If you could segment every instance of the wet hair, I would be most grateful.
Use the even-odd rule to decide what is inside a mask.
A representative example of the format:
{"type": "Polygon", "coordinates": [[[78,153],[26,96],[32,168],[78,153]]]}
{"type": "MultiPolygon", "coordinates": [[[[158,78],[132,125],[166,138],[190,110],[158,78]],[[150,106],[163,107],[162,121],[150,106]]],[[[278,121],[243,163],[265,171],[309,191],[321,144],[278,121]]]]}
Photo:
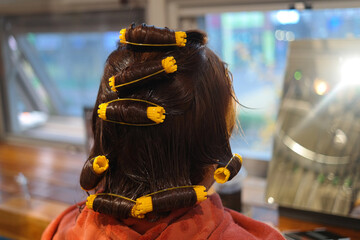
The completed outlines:
{"type": "Polygon", "coordinates": [[[94,171],[93,167],[94,159],[96,158],[92,158],[85,162],[84,166],[80,176],[80,184],[83,189],[88,191],[93,189],[97,186],[104,176],[106,172],[104,172],[100,174],[98,174],[94,171]]]}
{"type": "MultiPolygon", "coordinates": [[[[230,172],[230,176],[228,180],[229,181],[233,179],[237,174],[240,170],[242,166],[242,164],[240,160],[238,159],[240,158],[234,157],[236,158],[232,161],[230,163],[227,167],[230,172]]],[[[220,163],[219,166],[223,166],[223,163],[220,163]]]]}
{"type": "Polygon", "coordinates": [[[145,78],[144,80],[127,85],[125,84],[135,80],[159,71],[163,69],[161,63],[161,59],[146,62],[146,68],[143,67],[144,63],[140,64],[134,64],[125,68],[124,70],[114,76],[114,86],[125,85],[117,89],[120,95],[123,91],[126,95],[127,91],[136,90],[139,85],[143,85],[149,81],[153,83],[157,80],[164,80],[169,79],[169,75],[164,72],[160,73],[148,78],[145,78]]]}
{"type": "MultiPolygon", "coordinates": [[[[88,161],[99,155],[105,155],[109,160],[109,168],[101,180],[95,180],[104,193],[113,193],[134,200],[140,197],[160,190],[174,187],[200,184],[204,177],[207,169],[212,165],[225,166],[232,156],[229,142],[230,134],[228,121],[229,111],[234,111],[232,104],[234,100],[232,82],[224,62],[206,46],[207,38],[205,33],[198,31],[186,31],[187,41],[185,47],[148,47],[119,44],[116,50],[111,53],[106,62],[93,113],[92,126],[94,142],[88,161]],[[118,98],[142,99],[162,106],[166,111],[166,117],[163,123],[152,126],[130,126],[104,121],[97,116],[97,108],[101,104],[118,98]],[[127,85],[126,89],[114,92],[109,85],[109,78],[115,76],[117,84],[128,82],[158,70],[160,61],[169,56],[175,57],[178,68],[176,72],[169,74],[158,74],[145,81],[127,85]]],[[[196,194],[192,188],[181,188],[152,195],[153,212],[160,215],[174,209],[191,206],[196,203],[196,194]]],[[[129,27],[126,31],[126,40],[139,43],[174,43],[174,30],[143,25],[129,27]]],[[[135,202],[106,195],[98,195],[93,201],[93,210],[111,215],[119,219],[128,217],[135,202]]],[[[118,102],[106,110],[110,117],[129,122],[146,122],[146,107],[135,101],[118,102]]],[[[81,185],[94,185],[94,179],[88,168],[84,167],[81,176],[81,185]]]]}

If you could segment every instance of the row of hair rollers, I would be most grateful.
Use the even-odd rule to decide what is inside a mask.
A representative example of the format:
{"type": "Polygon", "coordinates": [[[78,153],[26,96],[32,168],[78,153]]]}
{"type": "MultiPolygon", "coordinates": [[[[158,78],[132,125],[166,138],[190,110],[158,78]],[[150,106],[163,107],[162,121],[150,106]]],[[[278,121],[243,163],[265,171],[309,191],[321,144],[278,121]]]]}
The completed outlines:
{"type": "Polygon", "coordinates": [[[197,31],[186,31],[188,32],[178,31],[176,32],[170,29],[166,28],[159,28],[152,26],[148,26],[144,24],[137,26],[133,25],[126,29],[121,29],[119,38],[121,43],[135,46],[136,47],[179,47],[183,47],[187,46],[189,42],[197,44],[205,45],[208,39],[205,33],[197,31]]]}
{"type": "MultiPolygon", "coordinates": [[[[122,218],[126,218],[130,216],[138,218],[143,218],[148,213],[153,211],[158,212],[165,212],[173,209],[191,206],[206,199],[207,194],[204,186],[183,186],[162,190],[139,198],[135,200],[109,193],[101,193],[90,195],[87,200],[87,207],[101,213],[108,214],[122,218]],[[174,199],[178,199],[178,201],[171,201],[174,199]],[[108,204],[102,204],[106,202],[108,204]]],[[[219,183],[224,183],[227,181],[232,179],[240,170],[242,163],[242,158],[239,154],[234,154],[227,164],[223,167],[218,167],[214,174],[215,180],[219,183]]],[[[88,161],[84,168],[86,168],[90,168],[91,172],[95,174],[93,182],[94,186],[100,181],[104,173],[108,167],[108,161],[105,156],[100,156],[88,161]]],[[[84,172],[88,172],[88,169],[84,169],[84,172]]],[[[89,190],[92,187],[84,188],[89,190]]],[[[86,187],[82,185],[83,188],[86,187]]]]}
{"type": "MultiPolygon", "coordinates": [[[[102,119],[106,121],[128,125],[141,126],[148,126],[158,124],[163,122],[165,118],[165,109],[162,107],[154,103],[140,99],[124,98],[120,98],[99,105],[98,116],[102,119]],[[123,101],[127,101],[140,102],[145,103],[152,106],[147,107],[146,113],[146,117],[154,123],[142,123],[136,124],[127,122],[122,119],[118,119],[116,118],[122,115],[118,112],[118,114],[107,114],[109,104],[116,104],[121,105],[123,101]]],[[[144,80],[147,80],[154,76],[164,72],[167,74],[173,73],[177,70],[177,66],[175,58],[173,56],[169,56],[160,61],[154,61],[150,62],[145,69],[138,66],[134,66],[126,68],[125,70],[114,76],[109,79],[109,85],[112,91],[117,92],[119,88],[122,89],[127,87],[136,85],[140,83],[144,83],[144,80]]],[[[121,110],[121,107],[117,108],[121,110]]]]}
{"type": "MultiPolygon", "coordinates": [[[[81,187],[85,190],[90,190],[97,186],[97,185],[105,174],[109,166],[109,160],[104,156],[98,156],[88,161],[87,161],[81,174],[80,181],[81,187]]],[[[224,183],[230,180],[238,173],[241,168],[242,164],[242,158],[239,154],[234,154],[229,161],[225,166],[221,166],[221,163],[214,173],[214,179],[219,183],[224,183]]]]}
{"type": "Polygon", "coordinates": [[[140,197],[135,200],[118,195],[109,193],[100,193],[91,195],[87,198],[86,207],[97,212],[108,214],[122,218],[134,217],[135,218],[144,218],[147,213],[154,212],[160,213],[167,212],[176,209],[193,206],[195,203],[203,201],[208,198],[205,186],[196,185],[194,186],[181,186],[162,190],[140,197]],[[103,203],[107,202],[107,204],[103,203]]]}
{"type": "MultiPolygon", "coordinates": [[[[159,29],[152,26],[147,26],[144,24],[137,27],[132,26],[128,29],[122,29],[120,32],[120,42],[126,44],[149,46],[175,46],[184,47],[186,43],[187,39],[186,38],[187,36],[185,32],[174,32],[171,30],[166,28],[162,29],[159,29]],[[150,29],[153,34],[148,34],[150,29]],[[143,41],[138,41],[141,39],[143,41]],[[136,39],[135,34],[137,37],[136,39]]],[[[240,171],[242,164],[242,158],[239,154],[234,154],[232,158],[228,162],[225,166],[221,162],[219,165],[214,174],[214,179],[219,183],[224,183],[230,180],[240,171]]],[[[131,68],[116,76],[114,76],[109,80],[109,84],[112,90],[116,92],[116,87],[134,83],[144,79],[139,76],[135,70],[137,68],[131,68]],[[126,84],[125,79],[129,80],[126,84]]],[[[152,76],[152,73],[145,72],[145,75],[152,76]]],[[[175,60],[171,60],[175,65],[176,61],[175,60]]],[[[163,63],[163,68],[166,69],[166,68],[163,63]]],[[[154,69],[152,67],[147,69],[154,69]]],[[[155,69],[159,69],[159,67],[155,69]]],[[[169,73],[168,71],[165,72],[169,73]]]]}
{"type": "MultiPolygon", "coordinates": [[[[161,123],[165,120],[165,109],[162,107],[154,103],[139,99],[132,99],[126,98],[124,99],[116,99],[99,105],[98,116],[105,121],[127,125],[138,126],[149,126],[161,123]],[[148,107],[146,111],[146,115],[153,123],[131,123],[118,119],[110,118],[106,115],[115,116],[119,116],[122,114],[106,114],[109,104],[116,104],[121,105],[122,101],[128,101],[145,102],[152,106],[148,107]]],[[[159,61],[150,61],[145,64],[139,64],[127,67],[121,72],[109,78],[109,85],[111,90],[115,92],[126,91],[129,87],[133,88],[140,84],[144,84],[153,77],[163,73],[169,74],[177,71],[177,66],[175,58],[172,55],[159,61]]],[[[166,28],[161,29],[151,26],[147,26],[144,24],[137,27],[133,24],[130,28],[120,30],[120,42],[126,44],[146,46],[173,46],[184,47],[187,41],[185,32],[175,32],[166,28]],[[146,41],[139,42],[140,38],[141,39],[146,41]]]]}
{"type": "MultiPolygon", "coordinates": [[[[159,46],[171,46],[184,47],[187,42],[187,33],[182,31],[176,32],[167,28],[157,28],[153,26],[148,26],[143,24],[137,27],[133,24],[130,28],[121,30],[119,38],[121,43],[142,46],[150,46],[154,47],[159,46]]],[[[140,84],[144,83],[152,77],[162,73],[166,73],[168,74],[177,71],[176,61],[172,55],[163,59],[160,65],[159,61],[152,61],[145,64],[139,64],[125,68],[122,72],[110,77],[109,82],[110,89],[115,92],[126,91],[128,87],[135,87],[140,84]]],[[[165,117],[165,111],[161,106],[149,107],[147,110],[147,118],[156,123],[148,124],[133,124],[117,119],[106,118],[106,109],[109,103],[122,100],[127,100],[142,101],[139,99],[120,99],[99,105],[99,117],[106,121],[128,125],[139,126],[149,126],[162,123],[165,117]]],[[[201,43],[206,43],[203,34],[198,35],[202,37],[201,43]]],[[[157,104],[149,103],[153,105],[157,104]]]]}
{"type": "MultiPolygon", "coordinates": [[[[149,211],[149,204],[147,204],[150,197],[145,197],[139,200],[139,204],[135,205],[136,201],[123,197],[119,197],[112,194],[98,194],[94,195],[90,195],[87,202],[88,207],[97,211],[117,216],[121,218],[124,218],[130,215],[130,211],[134,215],[138,215],[138,217],[143,217],[145,213],[144,211],[149,211]],[[98,207],[101,206],[110,206],[107,204],[97,204],[105,201],[106,202],[110,202],[113,207],[98,207]]],[[[174,73],[177,69],[176,60],[172,57],[167,57],[161,61],[161,65],[156,61],[147,63],[147,69],[142,69],[138,66],[128,67],[122,72],[114,76],[109,79],[109,84],[112,91],[117,92],[119,87],[120,88],[125,91],[127,86],[131,85],[135,87],[137,83],[143,80],[148,80],[153,76],[163,72],[168,73],[174,73]],[[141,69],[141,71],[136,70],[141,69]]],[[[143,43],[131,42],[134,38],[133,37],[134,24],[129,30],[123,29],[120,32],[120,42],[123,43],[135,45],[150,46],[173,46],[184,47],[186,43],[186,32],[177,32],[173,33],[170,29],[164,29],[160,30],[153,27],[148,27],[143,25],[139,28],[145,28],[157,31],[161,31],[163,42],[156,44],[148,44],[154,41],[158,41],[158,39],[154,39],[150,34],[146,34],[148,41],[143,43]],[[163,37],[165,32],[167,37],[167,39],[163,37]]],[[[162,107],[150,102],[139,99],[115,99],[117,100],[105,103],[99,105],[98,114],[101,119],[109,121],[113,121],[111,119],[107,119],[106,112],[108,105],[113,102],[117,102],[127,100],[140,101],[145,102],[155,106],[147,108],[147,117],[156,123],[160,123],[164,121],[165,115],[164,117],[165,111],[162,107]]],[[[90,189],[97,185],[103,175],[96,174],[89,183],[82,183],[83,189],[90,189]]],[[[156,200],[155,201],[154,208],[158,211],[164,211],[163,204],[156,204],[156,200]]],[[[92,169],[90,160],[85,166],[84,172],[90,172],[86,169],[92,169]]],[[[194,204],[196,202],[190,201],[186,201],[189,203],[184,205],[194,204]]],[[[165,194],[162,191],[159,195],[165,194]]],[[[153,198],[158,197],[155,194],[153,198]]],[[[145,31],[139,31],[143,33],[145,31]]]]}

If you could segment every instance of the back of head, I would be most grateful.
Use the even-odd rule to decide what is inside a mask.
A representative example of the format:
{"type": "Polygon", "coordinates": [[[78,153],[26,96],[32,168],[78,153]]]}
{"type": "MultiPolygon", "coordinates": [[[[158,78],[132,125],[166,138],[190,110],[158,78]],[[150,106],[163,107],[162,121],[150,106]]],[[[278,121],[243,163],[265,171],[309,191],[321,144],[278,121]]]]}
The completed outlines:
{"type": "MultiPolygon", "coordinates": [[[[125,44],[119,43],[118,47],[107,59],[93,114],[94,145],[82,172],[80,182],[84,189],[96,187],[104,192],[124,196],[122,199],[109,195],[97,196],[93,203],[93,209],[120,218],[126,218],[131,215],[131,210],[137,198],[164,189],[201,184],[208,168],[214,164],[225,165],[232,155],[229,143],[230,131],[229,115],[232,111],[233,95],[232,84],[225,65],[206,45],[206,35],[199,31],[186,31],[186,46],[166,45],[167,43],[176,42],[176,34],[172,30],[144,25],[130,27],[124,32],[125,44]],[[94,175],[86,168],[97,155],[105,155],[109,162],[109,169],[98,179],[94,181],[94,175]],[[165,110],[163,122],[155,123],[147,117],[148,106],[160,106],[165,110]],[[162,69],[161,62],[168,57],[172,57],[176,62],[177,69],[173,72],[168,73],[162,69]],[[106,106],[106,115],[107,121],[98,117],[98,105],[109,102],[106,106]],[[158,46],[136,45],[136,43],[151,44],[155,42],[158,46]],[[112,77],[113,85],[108,84],[112,77]]],[[[194,199],[193,189],[180,188],[175,191],[169,191],[153,198],[153,211],[158,214],[178,208],[196,204],[196,194],[194,199]]]]}

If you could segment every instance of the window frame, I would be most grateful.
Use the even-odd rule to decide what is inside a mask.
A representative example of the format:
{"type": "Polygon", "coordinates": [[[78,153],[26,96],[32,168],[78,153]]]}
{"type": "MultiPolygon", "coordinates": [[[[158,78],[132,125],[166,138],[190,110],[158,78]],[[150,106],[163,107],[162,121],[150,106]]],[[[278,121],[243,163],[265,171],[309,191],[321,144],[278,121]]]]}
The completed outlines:
{"type": "MultiPolygon", "coordinates": [[[[206,3],[202,0],[162,0],[161,3],[163,8],[166,9],[166,16],[160,24],[175,29],[182,28],[184,24],[182,24],[183,19],[194,19],[205,15],[211,13],[239,12],[244,11],[261,11],[284,10],[293,8],[295,3],[303,3],[310,4],[311,9],[324,9],[347,8],[360,8],[360,2],[355,0],[346,0],[342,1],[332,0],[322,0],[302,1],[280,0],[275,1],[271,0],[207,0],[206,3]]],[[[155,11],[151,11],[147,13],[149,19],[159,19],[155,15],[155,11]]],[[[155,4],[156,0],[149,0],[150,4],[155,4]]]]}

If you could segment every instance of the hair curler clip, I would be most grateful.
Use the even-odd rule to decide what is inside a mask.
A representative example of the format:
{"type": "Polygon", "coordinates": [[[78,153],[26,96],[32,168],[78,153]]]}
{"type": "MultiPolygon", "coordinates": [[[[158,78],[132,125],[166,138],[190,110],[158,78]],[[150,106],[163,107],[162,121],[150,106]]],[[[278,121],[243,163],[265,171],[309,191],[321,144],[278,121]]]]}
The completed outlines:
{"type": "Polygon", "coordinates": [[[231,175],[230,170],[227,168],[228,166],[234,158],[238,158],[242,166],[242,158],[240,155],[236,154],[234,154],[226,165],[225,167],[221,167],[216,169],[214,173],[214,178],[216,182],[222,184],[226,182],[227,182],[231,175]]]}
{"type": "Polygon", "coordinates": [[[127,44],[129,44],[139,46],[150,46],[154,47],[173,46],[184,47],[186,44],[187,40],[187,36],[186,32],[180,31],[174,33],[176,42],[174,43],[158,43],[160,44],[154,43],[140,43],[130,42],[126,40],[126,33],[127,29],[121,29],[119,33],[120,35],[119,34],[120,43],[127,44]]]}

